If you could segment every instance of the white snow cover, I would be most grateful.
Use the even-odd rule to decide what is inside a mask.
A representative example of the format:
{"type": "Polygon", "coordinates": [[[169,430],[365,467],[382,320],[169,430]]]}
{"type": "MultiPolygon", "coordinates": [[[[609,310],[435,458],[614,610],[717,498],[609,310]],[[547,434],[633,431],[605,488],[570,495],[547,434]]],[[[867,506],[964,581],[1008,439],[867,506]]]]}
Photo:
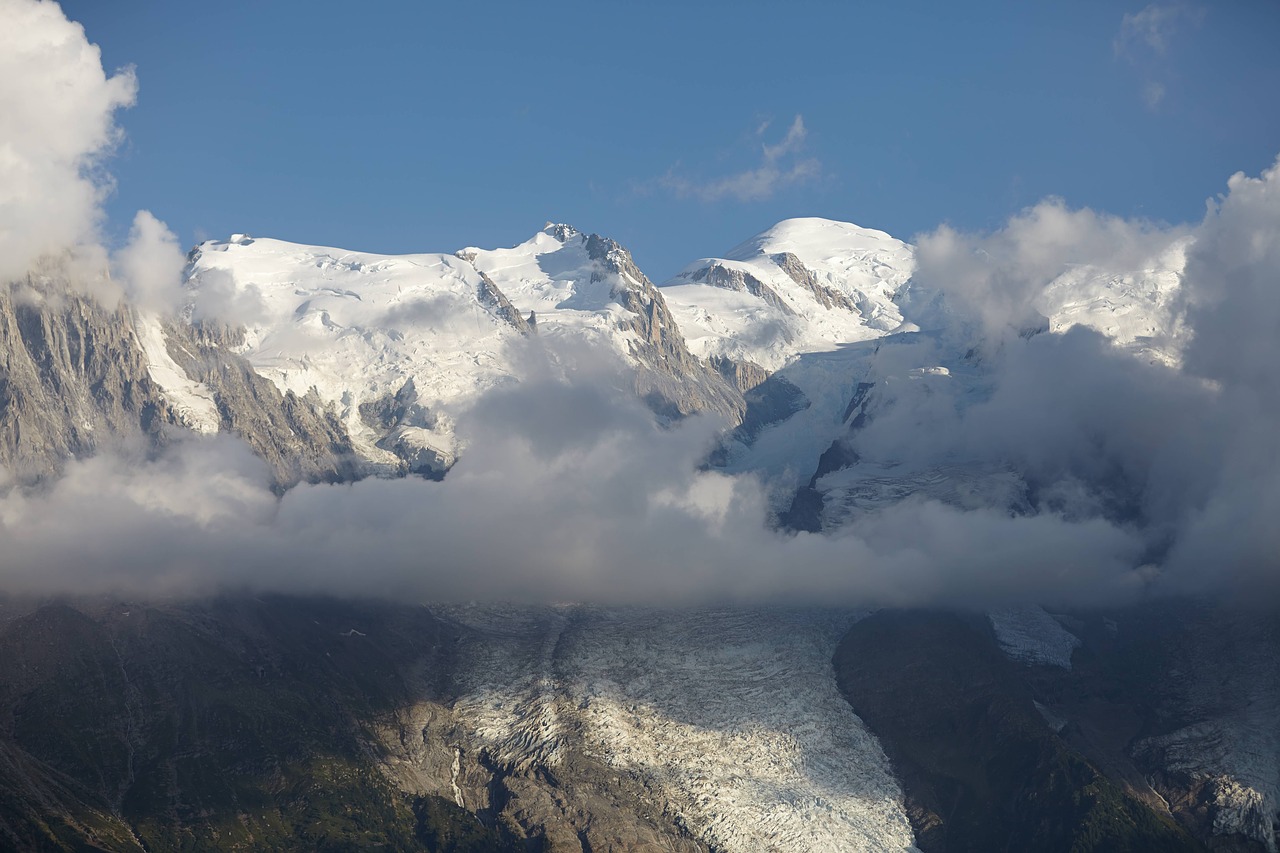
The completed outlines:
{"type": "MultiPolygon", "coordinates": [[[[436,417],[432,423],[409,426],[410,438],[450,459],[456,451],[453,422],[486,390],[523,376],[528,369],[516,330],[482,294],[484,272],[523,316],[536,311],[538,336],[545,340],[572,338],[613,357],[629,358],[633,334],[616,328],[623,310],[612,297],[618,288],[638,284],[618,279],[588,257],[585,236],[566,226],[549,226],[512,248],[440,254],[388,256],[235,235],[229,241],[202,243],[187,271],[193,313],[211,312],[247,327],[242,354],[279,388],[302,395],[312,389],[337,409],[366,459],[393,462],[391,455],[373,445],[382,436],[362,423],[358,406],[396,392],[412,377],[420,402],[436,417]]],[[[694,262],[661,290],[693,354],[747,360],[784,375],[810,401],[807,409],[759,434],[749,453],[731,454],[729,470],[756,470],[785,491],[810,474],[819,455],[844,428],[842,414],[857,381],[966,379],[957,352],[949,363],[872,363],[880,341],[909,338],[947,321],[925,293],[913,291],[914,247],[882,232],[824,218],[786,219],[725,254],[694,262]],[[771,291],[764,295],[714,286],[705,280],[711,270],[748,275],[771,291]]],[[[1182,340],[1176,299],[1186,245],[1180,240],[1143,270],[1112,272],[1086,267],[1067,267],[1036,301],[1054,332],[1082,323],[1156,360],[1176,361],[1182,340]]],[[[152,354],[157,380],[180,409],[203,412],[199,389],[185,387],[157,354],[152,354]]],[[[204,415],[192,414],[193,423],[209,424],[204,415]]]]}
{"type": "MultiPolygon", "coordinates": [[[[191,309],[245,323],[244,357],[281,389],[305,395],[310,389],[335,408],[372,471],[397,470],[399,458],[377,446],[385,434],[362,420],[359,407],[397,392],[410,378],[429,417],[399,426],[396,440],[448,466],[459,451],[454,425],[485,391],[540,371],[569,369],[552,350],[588,360],[629,360],[635,333],[619,329],[618,289],[636,286],[589,257],[586,237],[568,226],[548,225],[529,240],[510,248],[441,254],[389,256],[237,236],[200,245],[187,272],[191,309]],[[486,277],[524,317],[537,312],[537,335],[525,339],[484,293],[486,277]]],[[[834,440],[850,436],[849,402],[862,385],[927,417],[931,406],[961,410],[990,394],[990,379],[981,362],[966,357],[973,342],[945,299],[915,284],[916,249],[880,231],[823,219],[787,219],[718,258],[696,262],[660,290],[694,355],[744,359],[776,372],[800,393],[798,410],[725,445],[725,471],[760,477],[775,513],[786,513],[834,440]]],[[[1179,287],[1189,238],[1180,238],[1134,269],[1114,271],[1067,264],[1033,300],[1052,333],[1087,324],[1141,358],[1177,363],[1183,343],[1179,287]]],[[[824,497],[819,523],[828,531],[913,495],[966,509],[997,508],[1017,514],[1027,511],[1025,483],[1017,472],[994,462],[919,453],[917,446],[869,449],[858,445],[859,464],[829,473],[814,484],[824,497]]],[[[156,379],[189,422],[211,430],[214,423],[198,386],[183,384],[154,345],[148,347],[156,379]]]]}
{"type": "MultiPolygon", "coordinates": [[[[776,511],[784,511],[792,494],[814,472],[819,456],[848,429],[846,408],[859,383],[917,383],[916,395],[954,398],[960,406],[983,398],[989,390],[984,372],[964,358],[974,342],[949,307],[911,279],[916,269],[916,248],[882,232],[824,218],[786,219],[719,258],[698,260],[662,287],[664,295],[694,354],[749,360],[779,374],[802,391],[809,405],[789,418],[761,429],[748,446],[731,446],[727,466],[731,472],[754,471],[772,485],[776,511]],[[819,285],[848,297],[849,305],[825,305],[783,269],[784,253],[792,253],[819,285]],[[708,275],[717,268],[723,273],[748,273],[776,294],[776,299],[707,283],[708,275]]],[[[1141,357],[1174,365],[1186,340],[1181,318],[1179,288],[1189,240],[1178,238],[1136,270],[1107,270],[1085,265],[1065,265],[1032,301],[1053,333],[1078,325],[1088,326],[1141,357]]],[[[1004,469],[973,470],[960,458],[942,466],[904,457],[864,458],[858,467],[829,475],[817,486],[828,495],[823,520],[828,527],[840,526],[856,513],[916,494],[967,507],[984,503],[1017,510],[1023,487],[1016,474],[1004,469]]]]}
{"type": "Polygon", "coordinates": [[[202,434],[213,434],[219,431],[220,419],[211,390],[204,384],[190,379],[178,364],[170,357],[166,347],[166,338],[161,321],[156,315],[148,312],[137,312],[134,317],[140,345],[147,360],[148,372],[185,425],[202,434]]]}
{"type": "Polygon", "coordinates": [[[520,766],[536,761],[555,765],[569,741],[625,775],[639,778],[693,835],[720,851],[898,851],[912,849],[913,837],[903,806],[903,794],[877,741],[854,714],[836,687],[830,657],[854,617],[831,613],[741,610],[680,612],[627,609],[562,608],[551,628],[532,644],[528,611],[473,607],[449,609],[444,615],[488,632],[487,641],[464,646],[466,686],[453,710],[470,723],[490,754],[520,766]]]}
{"type": "Polygon", "coordinates": [[[1087,326],[1109,338],[1116,344],[1170,365],[1177,365],[1187,334],[1180,312],[1179,291],[1190,238],[1182,238],[1175,241],[1144,269],[1133,271],[1108,271],[1085,265],[1070,268],[1049,284],[1038,303],[1041,312],[1050,320],[1049,331],[1063,332],[1075,325],[1087,326]]]}
{"type": "Polygon", "coordinates": [[[1070,669],[1073,650],[1081,645],[1081,641],[1041,607],[1029,606],[990,612],[988,616],[1001,649],[1013,660],[1027,664],[1041,664],[1070,669]]]}
{"type": "Polygon", "coordinates": [[[187,273],[193,314],[216,310],[219,317],[244,323],[247,335],[240,354],[282,390],[304,395],[313,388],[324,402],[333,403],[365,458],[392,461],[372,443],[381,436],[362,422],[358,407],[396,392],[412,378],[419,399],[438,419],[414,432],[420,441],[448,458],[454,451],[453,421],[484,391],[522,376],[526,365],[510,349],[522,336],[482,295],[482,269],[524,314],[536,309],[540,336],[579,335],[625,358],[627,336],[616,329],[616,315],[624,310],[610,300],[612,282],[608,276],[592,278],[597,269],[587,256],[583,237],[570,229],[549,228],[517,247],[492,251],[470,250],[454,254],[380,255],[235,235],[229,241],[201,243],[187,273]]]}
{"type": "Polygon", "coordinates": [[[817,218],[787,219],[728,252],[725,259],[709,258],[696,261],[664,285],[663,293],[693,352],[701,356],[720,355],[752,361],[769,370],[777,370],[799,353],[835,350],[840,344],[878,337],[902,326],[903,318],[894,297],[914,270],[914,249],[887,234],[847,223],[817,218]],[[763,282],[779,296],[791,313],[750,293],[724,289],[696,279],[714,266],[748,273],[763,282]],[[851,306],[822,304],[813,292],[795,281],[780,265],[783,252],[795,255],[819,285],[846,297],[851,306]]]}

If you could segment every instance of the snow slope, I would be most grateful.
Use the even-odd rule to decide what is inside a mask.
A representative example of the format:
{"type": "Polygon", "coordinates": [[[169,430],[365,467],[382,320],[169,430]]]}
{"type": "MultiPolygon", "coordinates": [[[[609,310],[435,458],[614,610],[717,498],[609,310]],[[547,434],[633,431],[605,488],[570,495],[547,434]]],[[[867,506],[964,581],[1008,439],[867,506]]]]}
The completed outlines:
{"type": "Polygon", "coordinates": [[[392,462],[390,454],[374,446],[381,435],[360,417],[360,406],[394,394],[412,377],[421,402],[431,409],[442,406],[443,424],[416,423],[424,443],[445,455],[452,452],[448,423],[448,404],[464,400],[509,378],[510,369],[501,352],[517,332],[477,298],[482,282],[469,263],[447,254],[384,256],[240,236],[225,242],[206,242],[198,248],[188,270],[188,283],[195,307],[217,299],[235,304],[246,331],[241,351],[257,371],[284,390],[303,396],[313,388],[324,402],[334,404],[361,452],[373,461],[392,462]]]}
{"type": "MultiPolygon", "coordinates": [[[[954,338],[950,315],[912,283],[916,250],[886,233],[823,218],[786,219],[718,258],[699,259],[657,291],[616,244],[552,224],[517,246],[490,250],[469,248],[454,254],[380,255],[241,236],[196,247],[188,271],[192,318],[212,314],[246,327],[240,354],[282,390],[304,395],[312,389],[338,412],[363,457],[393,472],[405,455],[402,445],[421,449],[442,470],[457,454],[455,421],[483,392],[526,374],[523,344],[533,326],[543,342],[573,340],[580,351],[660,372],[667,388],[684,388],[693,408],[726,408],[723,392],[709,386],[706,374],[690,383],[691,358],[749,362],[795,386],[806,401],[792,416],[753,431],[748,444],[730,453],[730,470],[757,470],[786,490],[804,482],[822,452],[844,428],[843,413],[858,384],[925,378],[931,383],[958,377],[966,383],[960,348],[919,361],[877,357],[880,342],[911,340],[922,328],[954,338]],[[361,413],[400,391],[412,379],[415,408],[391,430],[361,413]]],[[[1121,272],[1070,266],[1045,289],[1037,303],[1055,333],[1079,324],[1090,325],[1123,346],[1152,359],[1175,362],[1181,340],[1176,297],[1186,244],[1176,243],[1142,269],[1121,272]]],[[[147,350],[156,379],[193,427],[213,429],[208,398],[166,364],[161,331],[149,329],[147,350]]]]}
{"type": "Polygon", "coordinates": [[[153,314],[137,311],[134,318],[140,345],[147,360],[148,372],[184,423],[197,432],[204,434],[216,434],[220,427],[220,419],[211,390],[204,384],[190,379],[168,353],[161,317],[153,314]]]}
{"type": "Polygon", "coordinates": [[[334,405],[362,454],[375,463],[395,464],[385,430],[362,414],[361,409],[392,397],[411,379],[418,406],[416,420],[398,424],[395,438],[427,447],[447,466],[456,451],[455,421],[483,392],[526,375],[519,345],[528,332],[525,316],[535,310],[537,335],[548,339],[575,337],[609,357],[630,359],[635,332],[619,327],[629,313],[615,298],[620,287],[632,286],[588,256],[585,237],[567,226],[551,226],[515,248],[487,251],[471,248],[455,254],[378,255],[236,235],[227,241],[203,243],[194,251],[187,275],[193,317],[210,310],[245,325],[245,337],[239,353],[282,390],[304,395],[314,388],[323,402],[334,405]]]}
{"type": "Polygon", "coordinates": [[[1039,311],[1050,319],[1049,330],[1057,334],[1079,324],[1091,328],[1120,346],[1144,357],[1172,365],[1177,364],[1188,334],[1182,321],[1178,296],[1190,238],[1182,238],[1171,243],[1161,254],[1135,270],[1106,270],[1084,265],[1069,268],[1048,285],[1038,303],[1039,311]]]}
{"type": "Polygon", "coordinates": [[[799,353],[835,350],[841,344],[871,339],[901,327],[903,318],[894,298],[914,270],[914,249],[883,232],[825,219],[807,218],[783,221],[731,250],[726,257],[697,260],[662,287],[693,351],[702,357],[719,356],[751,361],[770,371],[779,369],[799,353]]]}
{"type": "MultiPolygon", "coordinates": [[[[959,410],[989,395],[991,384],[982,360],[969,358],[980,328],[965,319],[965,306],[951,297],[926,290],[914,280],[915,248],[881,232],[823,219],[785,220],[728,253],[725,259],[704,259],[689,266],[663,289],[695,353],[749,360],[762,365],[802,393],[807,406],[727,444],[727,470],[757,472],[771,485],[775,511],[785,512],[795,491],[816,475],[819,459],[837,440],[849,439],[859,412],[872,418],[882,406],[918,407],[927,425],[929,405],[959,410]],[[856,412],[850,406],[859,395],[867,397],[856,412]],[[823,293],[836,293],[848,299],[822,299],[823,293]]],[[[1186,336],[1179,312],[1181,276],[1189,244],[1184,236],[1128,270],[1066,264],[1030,301],[1047,320],[1045,331],[1055,335],[1078,325],[1092,328],[1120,348],[1146,360],[1177,364],[1186,336]]],[[[906,448],[902,454],[880,457],[858,448],[859,464],[818,472],[815,488],[824,495],[823,527],[838,527],[856,515],[915,494],[969,507],[990,506],[1025,511],[1024,486],[1017,471],[961,458],[934,459],[906,448]]]]}

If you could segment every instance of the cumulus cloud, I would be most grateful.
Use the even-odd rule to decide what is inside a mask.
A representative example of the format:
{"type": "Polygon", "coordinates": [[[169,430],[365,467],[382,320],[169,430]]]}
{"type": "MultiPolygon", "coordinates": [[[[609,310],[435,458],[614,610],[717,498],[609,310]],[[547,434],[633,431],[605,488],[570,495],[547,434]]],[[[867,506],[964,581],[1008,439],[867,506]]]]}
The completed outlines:
{"type": "Polygon", "coordinates": [[[207,322],[232,326],[253,325],[266,319],[267,313],[260,288],[255,284],[239,286],[230,272],[216,269],[202,271],[196,286],[187,283],[185,294],[192,321],[200,323],[207,322]]]}
{"type": "Polygon", "coordinates": [[[1039,325],[1048,306],[1045,301],[1049,284],[1075,266],[1120,271],[1139,269],[1187,233],[1185,228],[1170,228],[1081,209],[1070,209],[1062,200],[1050,198],[1013,216],[1004,227],[987,235],[964,234],[946,225],[917,237],[917,283],[924,288],[951,296],[954,306],[980,325],[986,336],[999,340],[1010,331],[1017,332],[1039,325]]]}
{"type": "MultiPolygon", "coordinates": [[[[982,373],[980,381],[884,382],[877,386],[875,415],[852,440],[854,449],[869,458],[907,460],[921,468],[962,465],[971,470],[1011,470],[1026,483],[1026,506],[1014,510],[1032,517],[1101,525],[1101,554],[1131,562],[1131,577],[1154,590],[1220,592],[1270,598],[1280,591],[1280,543],[1274,523],[1280,500],[1280,383],[1274,368],[1280,357],[1280,170],[1273,166],[1256,179],[1238,175],[1194,228],[1161,228],[1068,209],[1054,200],[1027,211],[993,234],[971,235],[944,228],[920,238],[921,280],[942,294],[943,314],[979,319],[961,326],[982,373]],[[1092,330],[1077,326],[1061,334],[1013,334],[1035,311],[1050,283],[1070,263],[1085,263],[1116,272],[1143,269],[1172,242],[1188,246],[1177,297],[1184,333],[1179,358],[1171,365],[1145,358],[1092,330]]],[[[905,364],[936,363],[954,343],[929,336],[893,355],[905,364]]],[[[901,374],[891,363],[884,373],[901,374]]]]}
{"type": "Polygon", "coordinates": [[[32,0],[0,0],[0,131],[0,279],[12,280],[27,272],[38,259],[96,242],[100,216],[99,204],[110,183],[100,169],[102,158],[110,153],[120,138],[115,112],[134,103],[136,80],[130,68],[108,77],[103,71],[99,49],[88,42],[81,26],[66,19],[57,3],[32,0]]]}
{"type": "Polygon", "coordinates": [[[176,237],[164,224],[148,211],[137,212],[132,227],[128,243],[113,255],[112,264],[118,279],[122,282],[131,303],[141,308],[162,313],[173,313],[183,302],[182,273],[186,258],[176,237]]]}
{"type": "MultiPolygon", "coordinates": [[[[796,115],[783,138],[775,144],[760,143],[761,158],[757,166],[729,175],[705,180],[697,180],[678,174],[674,168],[658,180],[659,185],[681,197],[691,197],[708,202],[730,199],[741,201],[756,201],[768,199],[784,188],[815,179],[821,174],[821,164],[816,158],[803,156],[807,134],[802,115],[796,115]]],[[[756,130],[757,137],[762,137],[770,126],[766,121],[756,130]]]]}
{"type": "Polygon", "coordinates": [[[1170,571],[1199,583],[1209,576],[1235,580],[1249,588],[1261,583],[1274,588],[1280,578],[1280,533],[1274,521],[1280,508],[1280,442],[1275,425],[1280,422],[1280,379],[1274,367],[1280,363],[1280,165],[1280,161],[1254,179],[1238,173],[1229,180],[1228,193],[1211,206],[1188,257],[1185,290],[1188,324],[1195,331],[1184,356],[1187,373],[1203,378],[1213,388],[1212,410],[1199,416],[1206,424],[1190,451],[1212,480],[1205,496],[1187,509],[1183,524],[1169,557],[1170,571]]]}

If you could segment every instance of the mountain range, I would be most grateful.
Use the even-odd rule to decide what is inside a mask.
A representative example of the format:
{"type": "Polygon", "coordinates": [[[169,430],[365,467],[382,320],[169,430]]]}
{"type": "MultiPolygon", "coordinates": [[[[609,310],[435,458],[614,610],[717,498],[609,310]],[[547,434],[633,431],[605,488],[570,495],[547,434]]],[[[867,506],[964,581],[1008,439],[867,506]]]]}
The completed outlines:
{"type": "MultiPolygon", "coordinates": [[[[0,610],[0,839],[15,849],[84,850],[256,849],[601,850],[1276,850],[1280,794],[1280,685],[1273,662],[1280,636],[1273,617],[1191,599],[910,608],[779,606],[658,608],[603,602],[504,604],[501,588],[485,603],[401,603],[256,593],[251,588],[207,598],[12,594],[0,610]]],[[[1144,511],[1099,441],[1097,471],[1057,473],[951,427],[1004,399],[1013,346],[1098,347],[1117,364],[1175,370],[1190,340],[1180,306],[1190,237],[1175,235],[1122,268],[1070,265],[993,323],[933,283],[914,246],[881,232],[826,219],[789,219],[656,285],[617,241],[552,222],[515,248],[387,256],[238,235],[197,245],[187,256],[180,307],[168,313],[95,295],[65,258],[51,258],[0,292],[0,457],[9,489],[40,495],[79,461],[112,452],[152,459],[185,442],[237,439],[262,461],[277,496],[306,485],[408,477],[444,481],[477,450],[475,422],[509,388],[605,386],[635,402],[661,431],[710,424],[701,470],[759,483],[767,525],[781,536],[838,538],[896,507],[939,506],[996,518],[1141,524],[1144,511]]],[[[1139,554],[1131,575],[1141,583],[1148,554],[1139,554]]]]}

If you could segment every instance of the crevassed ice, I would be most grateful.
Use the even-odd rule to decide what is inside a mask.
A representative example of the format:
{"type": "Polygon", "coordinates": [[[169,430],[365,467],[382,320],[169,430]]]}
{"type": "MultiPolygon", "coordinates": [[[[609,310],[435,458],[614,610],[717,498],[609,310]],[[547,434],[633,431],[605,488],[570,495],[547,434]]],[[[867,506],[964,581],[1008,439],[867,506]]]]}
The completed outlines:
{"type": "MultiPolygon", "coordinates": [[[[877,740],[853,713],[835,684],[830,658],[853,616],[828,613],[742,610],[663,613],[645,610],[564,610],[536,643],[485,644],[472,648],[463,671],[475,678],[454,710],[470,721],[490,752],[518,766],[558,760],[569,743],[627,775],[641,778],[686,829],[720,851],[908,850],[913,842],[901,789],[877,740]]],[[[462,619],[511,639],[530,626],[509,613],[474,607],[462,619]]]]}

